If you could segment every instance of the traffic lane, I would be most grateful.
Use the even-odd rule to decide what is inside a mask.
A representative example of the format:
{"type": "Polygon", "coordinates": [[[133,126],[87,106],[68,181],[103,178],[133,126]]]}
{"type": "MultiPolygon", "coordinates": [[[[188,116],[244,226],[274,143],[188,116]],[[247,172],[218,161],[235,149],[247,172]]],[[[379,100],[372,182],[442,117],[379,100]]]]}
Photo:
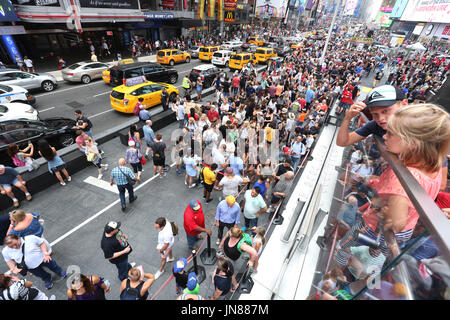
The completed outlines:
{"type": "MultiPolygon", "coordinates": [[[[51,103],[57,103],[59,98],[69,95],[76,96],[82,95],[86,96],[86,89],[90,90],[90,96],[105,94],[113,89],[113,86],[106,84],[103,80],[99,79],[88,84],[74,83],[63,81],[58,83],[58,88],[51,92],[42,92],[38,91],[33,93],[37,99],[36,106],[43,109],[52,107],[51,103]]],[[[187,63],[178,64],[173,67],[168,67],[168,69],[174,69],[178,71],[179,78],[176,84],[181,84],[182,78],[194,68],[202,63],[198,60],[187,63]]]]}

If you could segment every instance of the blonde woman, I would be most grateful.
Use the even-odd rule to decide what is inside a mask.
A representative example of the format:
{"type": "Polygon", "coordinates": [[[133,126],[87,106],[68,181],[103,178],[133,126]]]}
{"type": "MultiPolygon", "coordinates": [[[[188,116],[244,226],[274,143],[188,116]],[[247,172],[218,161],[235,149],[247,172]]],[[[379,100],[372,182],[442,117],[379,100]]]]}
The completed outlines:
{"type": "Polygon", "coordinates": [[[88,159],[88,161],[92,162],[98,169],[98,179],[102,179],[103,175],[103,171],[109,170],[108,169],[109,164],[102,164],[102,158],[100,152],[96,143],[94,143],[93,139],[89,137],[88,136],[85,140],[85,153],[88,159]]]}
{"type": "Polygon", "coordinates": [[[24,237],[30,235],[34,235],[38,237],[42,237],[43,231],[43,227],[40,222],[40,216],[37,212],[26,213],[24,210],[18,209],[9,212],[11,224],[7,232],[7,235],[11,234],[15,234],[20,237],[24,237]]]}
{"type": "Polygon", "coordinates": [[[148,291],[154,282],[155,278],[153,274],[148,273],[144,273],[141,267],[131,268],[128,273],[128,278],[123,280],[120,289],[120,300],[146,300],[149,294],[148,291]]]}
{"type": "MultiPolygon", "coordinates": [[[[435,199],[439,191],[441,181],[442,165],[450,144],[450,129],[449,114],[444,110],[433,104],[418,104],[404,107],[398,110],[388,121],[387,132],[383,137],[388,151],[398,156],[401,161],[431,198],[435,199]]],[[[363,219],[351,229],[339,243],[340,249],[336,257],[337,261],[340,265],[345,266],[350,256],[349,247],[358,245],[357,239],[352,238],[359,232],[375,240],[379,217],[384,220],[384,228],[392,230],[395,234],[398,243],[409,241],[420,216],[391,168],[387,168],[373,185],[378,195],[384,202],[385,206],[380,210],[373,208],[366,210],[363,214],[363,219]]],[[[388,254],[382,231],[379,239],[384,256],[388,254]]]]}
{"type": "Polygon", "coordinates": [[[255,250],[257,252],[257,256],[255,260],[253,268],[255,274],[257,271],[259,258],[262,252],[264,246],[266,242],[265,233],[266,235],[266,229],[261,226],[257,226],[259,227],[254,227],[250,230],[255,233],[255,235],[252,239],[252,246],[255,250]]]}

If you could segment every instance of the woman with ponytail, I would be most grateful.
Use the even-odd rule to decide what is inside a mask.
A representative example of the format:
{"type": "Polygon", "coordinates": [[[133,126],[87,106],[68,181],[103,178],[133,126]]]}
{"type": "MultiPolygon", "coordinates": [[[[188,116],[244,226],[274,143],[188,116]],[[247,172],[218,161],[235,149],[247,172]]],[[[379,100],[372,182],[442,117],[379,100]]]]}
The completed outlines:
{"type": "Polygon", "coordinates": [[[218,257],[217,268],[213,273],[212,277],[212,281],[215,287],[215,291],[210,300],[215,300],[222,299],[230,292],[234,292],[238,286],[234,273],[234,269],[232,263],[227,259],[223,257],[218,257]]]}

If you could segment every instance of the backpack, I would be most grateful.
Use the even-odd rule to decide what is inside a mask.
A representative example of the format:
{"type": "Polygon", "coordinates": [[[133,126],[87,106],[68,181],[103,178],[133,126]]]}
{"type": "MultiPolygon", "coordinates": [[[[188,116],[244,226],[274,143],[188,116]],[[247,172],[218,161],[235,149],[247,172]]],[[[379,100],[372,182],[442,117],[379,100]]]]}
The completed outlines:
{"type": "Polygon", "coordinates": [[[15,156],[13,157],[12,158],[13,162],[15,166],[20,167],[22,167],[26,165],[26,163],[25,162],[20,160],[15,156]]]}
{"type": "Polygon", "coordinates": [[[140,105],[141,105],[138,101],[138,104],[137,102],[134,108],[133,113],[135,116],[139,116],[139,113],[141,109],[140,110],[140,105]]]}
{"type": "Polygon", "coordinates": [[[126,286],[125,290],[122,293],[120,298],[122,299],[120,300],[138,300],[141,298],[140,293],[141,284],[135,288],[132,288],[130,285],[130,281],[131,280],[127,279],[126,286]]]}
{"type": "Polygon", "coordinates": [[[176,222],[172,221],[174,222],[170,222],[172,230],[172,232],[174,236],[178,235],[179,230],[178,228],[178,224],[177,226],[176,222]]]}
{"type": "Polygon", "coordinates": [[[199,183],[202,184],[203,184],[205,179],[204,180],[204,176],[203,172],[204,168],[203,167],[200,171],[199,178],[199,183]]]}
{"type": "Polygon", "coordinates": [[[237,247],[238,251],[241,253],[243,253],[243,250],[241,250],[241,246],[244,242],[245,243],[250,246],[252,246],[252,240],[251,236],[247,233],[243,233],[242,236],[241,240],[238,242],[237,247]]]}

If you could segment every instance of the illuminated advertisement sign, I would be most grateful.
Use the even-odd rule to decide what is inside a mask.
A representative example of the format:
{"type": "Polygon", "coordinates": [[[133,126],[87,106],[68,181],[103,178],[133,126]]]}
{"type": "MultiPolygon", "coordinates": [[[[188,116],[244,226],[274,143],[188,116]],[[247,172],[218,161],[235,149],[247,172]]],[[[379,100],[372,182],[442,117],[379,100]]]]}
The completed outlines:
{"type": "Polygon", "coordinates": [[[0,21],[4,21],[2,22],[9,21],[16,21],[19,19],[18,18],[16,14],[12,3],[8,0],[3,0],[5,1],[0,1],[0,21]]]}
{"type": "Polygon", "coordinates": [[[450,20],[450,0],[409,0],[409,1],[400,20],[409,21],[429,22],[440,23],[448,23],[450,20]]]}
{"type": "Polygon", "coordinates": [[[9,55],[14,62],[15,64],[16,62],[16,54],[22,61],[22,57],[20,51],[19,51],[13,38],[11,35],[2,35],[1,37],[2,41],[7,49],[9,54],[9,55]]]}
{"type": "Polygon", "coordinates": [[[390,13],[386,12],[382,12],[380,11],[377,16],[375,20],[375,23],[380,25],[383,27],[389,27],[392,23],[393,22],[390,18],[390,13]]]}
{"type": "Polygon", "coordinates": [[[344,8],[343,15],[353,15],[356,8],[358,4],[358,0],[347,0],[347,1],[344,8]]]}
{"type": "Polygon", "coordinates": [[[407,5],[409,0],[397,0],[397,1],[394,6],[393,10],[391,14],[391,18],[400,18],[402,15],[407,5]]]}

